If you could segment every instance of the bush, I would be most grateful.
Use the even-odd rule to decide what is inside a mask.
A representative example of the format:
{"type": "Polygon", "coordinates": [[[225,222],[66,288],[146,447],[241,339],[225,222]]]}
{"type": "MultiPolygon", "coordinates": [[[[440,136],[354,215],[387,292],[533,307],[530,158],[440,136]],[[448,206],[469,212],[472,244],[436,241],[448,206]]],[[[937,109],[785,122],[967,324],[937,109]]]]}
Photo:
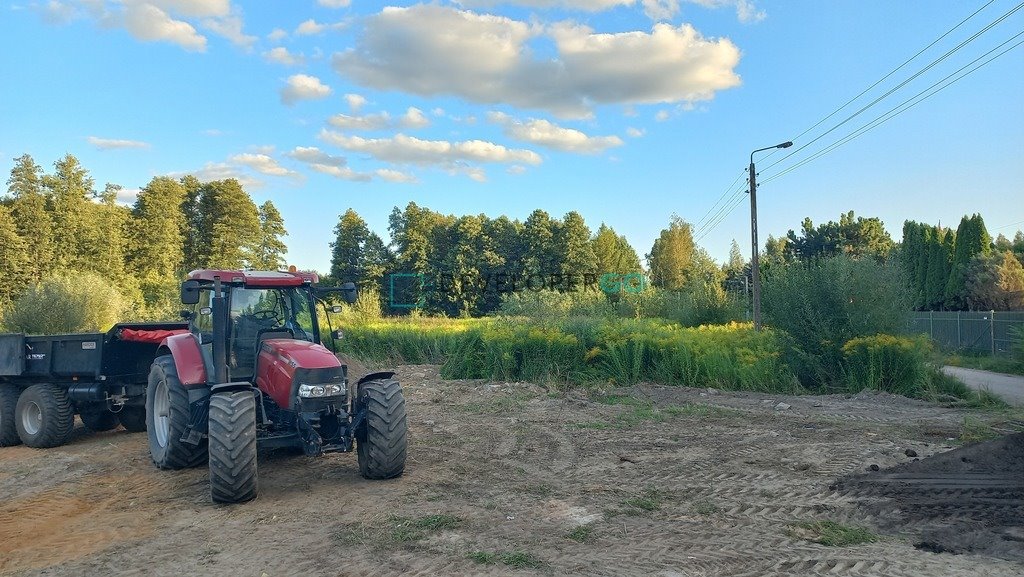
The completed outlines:
{"type": "Polygon", "coordinates": [[[105,331],[125,318],[130,308],[124,297],[106,279],[92,272],[82,273],[70,271],[51,276],[32,287],[5,312],[2,319],[5,330],[30,334],[50,334],[105,331]]]}
{"type": "Polygon", "coordinates": [[[543,319],[557,317],[596,316],[616,316],[618,312],[604,292],[589,290],[573,292],[562,292],[549,290],[510,293],[503,297],[499,310],[502,315],[543,319]]]}
{"type": "Polygon", "coordinates": [[[789,352],[788,360],[803,384],[818,389],[843,386],[844,377],[842,346],[851,339],[882,333],[902,335],[909,326],[910,297],[900,269],[897,265],[880,263],[872,259],[857,259],[841,256],[806,263],[774,268],[766,275],[763,290],[764,315],[767,324],[792,336],[795,345],[789,352]]]}
{"type": "Polygon", "coordinates": [[[850,392],[855,392],[865,389],[881,390],[910,397],[920,397],[930,381],[928,361],[932,352],[930,342],[926,337],[900,337],[884,334],[852,339],[842,346],[848,387],[850,392]]]}

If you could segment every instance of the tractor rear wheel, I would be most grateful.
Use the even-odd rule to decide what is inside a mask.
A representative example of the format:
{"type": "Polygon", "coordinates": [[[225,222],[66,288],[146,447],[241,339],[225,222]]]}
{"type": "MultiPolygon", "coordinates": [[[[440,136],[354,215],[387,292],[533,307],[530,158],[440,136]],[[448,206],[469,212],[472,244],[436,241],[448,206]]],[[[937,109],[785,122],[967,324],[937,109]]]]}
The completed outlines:
{"type": "Polygon", "coordinates": [[[62,445],[68,441],[74,428],[74,410],[65,390],[51,384],[36,384],[25,389],[19,396],[15,411],[15,422],[19,437],[25,445],[35,448],[49,448],[62,445]]]}
{"type": "Polygon", "coordinates": [[[256,497],[258,489],[257,459],[256,418],[255,396],[251,390],[215,393],[210,399],[209,418],[209,462],[211,497],[215,503],[238,503],[248,501],[256,497]]]}
{"type": "Polygon", "coordinates": [[[404,471],[407,452],[407,419],[404,397],[399,381],[392,379],[378,379],[360,383],[358,390],[357,410],[366,410],[365,422],[356,433],[357,455],[361,476],[370,479],[388,479],[400,476],[404,471]]]}
{"type": "Polygon", "coordinates": [[[200,465],[207,457],[207,443],[205,438],[195,445],[180,440],[188,424],[190,413],[188,393],[179,381],[173,359],[169,354],[157,358],[152,364],[147,387],[146,411],[146,421],[150,451],[153,462],[161,469],[181,469],[200,465]]]}
{"type": "Polygon", "coordinates": [[[21,444],[21,440],[18,434],[15,422],[15,415],[16,407],[20,391],[14,385],[6,384],[0,384],[0,447],[13,446],[21,444]]]}
{"type": "Polygon", "coordinates": [[[121,425],[129,432],[135,433],[147,431],[146,420],[146,412],[145,407],[125,406],[117,415],[118,419],[121,425]]]}
{"type": "Polygon", "coordinates": [[[112,430],[118,426],[118,419],[117,415],[104,409],[99,410],[81,412],[79,415],[86,428],[94,432],[102,432],[112,430]]]}

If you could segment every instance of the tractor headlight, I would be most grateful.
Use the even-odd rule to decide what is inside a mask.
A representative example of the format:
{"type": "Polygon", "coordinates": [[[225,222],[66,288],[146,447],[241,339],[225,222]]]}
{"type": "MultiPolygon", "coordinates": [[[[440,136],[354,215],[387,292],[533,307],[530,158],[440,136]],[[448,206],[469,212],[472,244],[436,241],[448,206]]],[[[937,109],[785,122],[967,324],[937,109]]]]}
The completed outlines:
{"type": "Polygon", "coordinates": [[[343,394],[344,390],[341,385],[333,384],[311,385],[305,384],[301,384],[298,391],[298,396],[304,398],[314,398],[336,396],[343,394]]]}

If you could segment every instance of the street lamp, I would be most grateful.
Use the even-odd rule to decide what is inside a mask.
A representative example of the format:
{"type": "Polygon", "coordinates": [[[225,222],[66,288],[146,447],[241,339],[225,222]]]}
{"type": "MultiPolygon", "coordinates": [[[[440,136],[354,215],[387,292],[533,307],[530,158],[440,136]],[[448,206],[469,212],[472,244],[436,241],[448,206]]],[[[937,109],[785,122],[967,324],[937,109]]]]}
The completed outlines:
{"type": "Polygon", "coordinates": [[[753,317],[755,330],[760,331],[762,326],[761,311],[761,285],[759,259],[759,248],[757,222],[756,183],[756,172],[753,157],[755,153],[767,150],[786,148],[793,146],[791,140],[783,143],[768,147],[755,150],[750,154],[749,177],[749,190],[751,206],[752,273],[753,287],[753,317]]]}

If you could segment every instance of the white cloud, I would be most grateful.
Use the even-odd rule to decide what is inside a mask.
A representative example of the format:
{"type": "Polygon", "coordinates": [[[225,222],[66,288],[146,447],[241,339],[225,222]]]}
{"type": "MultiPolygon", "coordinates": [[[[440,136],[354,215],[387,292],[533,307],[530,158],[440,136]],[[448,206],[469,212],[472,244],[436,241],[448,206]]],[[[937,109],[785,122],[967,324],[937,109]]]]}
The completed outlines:
{"type": "Polygon", "coordinates": [[[330,87],[322,83],[318,77],[302,74],[297,74],[288,78],[286,87],[282,88],[280,94],[281,100],[284,104],[291,105],[300,100],[322,99],[328,97],[332,91],[330,87]]]}
{"type": "Polygon", "coordinates": [[[655,116],[655,120],[659,122],[664,122],[670,118],[670,112],[666,110],[659,110],[655,116]]]}
{"type": "Polygon", "coordinates": [[[363,85],[384,90],[397,90],[424,96],[451,94],[479,103],[505,103],[513,106],[546,110],[563,117],[588,117],[594,104],[647,104],[712,99],[717,91],[737,86],[740,78],[733,72],[741,56],[738,48],[727,39],[705,39],[690,25],[655,24],[651,32],[630,32],[600,35],[585,27],[562,23],[546,28],[498,16],[479,14],[436,5],[418,5],[407,8],[390,7],[367,19],[365,29],[355,48],[333,55],[335,71],[363,85]],[[555,42],[557,57],[536,57],[527,43],[543,34],[555,42]]]}
{"type": "Polygon", "coordinates": [[[328,119],[328,123],[338,129],[353,131],[375,131],[396,128],[410,128],[415,129],[429,126],[430,120],[424,115],[422,111],[414,107],[409,107],[405,113],[395,121],[386,111],[382,112],[363,115],[356,115],[336,114],[328,119]]]}
{"type": "Polygon", "coordinates": [[[217,129],[207,129],[203,131],[203,135],[214,137],[218,137],[224,135],[224,131],[217,129]]]}
{"type": "Polygon", "coordinates": [[[519,175],[524,174],[527,170],[527,168],[521,165],[514,165],[507,168],[506,171],[508,174],[515,175],[519,175]]]}
{"type": "MultiPolygon", "coordinates": [[[[680,13],[680,0],[455,0],[462,6],[474,8],[491,8],[501,5],[512,5],[540,10],[557,9],[591,12],[599,12],[620,7],[633,7],[639,2],[645,14],[654,21],[670,20],[680,13]]],[[[734,5],[739,19],[743,23],[761,21],[767,14],[755,6],[753,0],[681,0],[710,9],[714,9],[734,5]]]]}
{"type": "Polygon", "coordinates": [[[43,5],[36,8],[41,12],[43,18],[47,23],[55,25],[64,25],[69,23],[79,16],[77,9],[69,3],[56,0],[50,0],[43,5]]]}
{"type": "Polygon", "coordinates": [[[501,5],[513,5],[536,9],[565,9],[592,12],[598,12],[610,9],[615,7],[632,5],[637,0],[457,0],[458,4],[468,7],[485,8],[490,8],[501,5]]]}
{"type": "Polygon", "coordinates": [[[134,188],[130,189],[122,188],[116,191],[116,202],[125,205],[134,205],[137,200],[138,194],[142,191],[138,188],[134,188]]]}
{"type": "Polygon", "coordinates": [[[300,176],[299,174],[283,167],[274,159],[266,154],[243,153],[230,156],[228,161],[238,164],[244,165],[260,173],[272,176],[283,177],[290,177],[295,178],[300,176]]]}
{"type": "Polygon", "coordinates": [[[189,51],[205,52],[208,39],[198,33],[192,25],[186,22],[172,19],[168,14],[159,8],[150,4],[138,4],[130,3],[125,5],[124,12],[124,26],[133,36],[142,41],[165,41],[177,44],[189,51]]]}
{"type": "MultiPolygon", "coordinates": [[[[228,15],[231,10],[230,0],[145,0],[146,3],[153,5],[166,11],[182,15],[188,17],[223,17],[228,15]]],[[[128,0],[129,3],[138,0],[128,0]]]]}
{"type": "Polygon", "coordinates": [[[679,0],[642,0],[642,4],[645,15],[654,20],[670,20],[676,16],[679,12],[679,0]]]}
{"type": "Polygon", "coordinates": [[[295,33],[299,35],[317,35],[329,30],[340,30],[346,28],[349,23],[344,21],[331,24],[321,23],[316,22],[315,19],[308,19],[300,24],[296,29],[295,33]]]}
{"type": "Polygon", "coordinates": [[[433,116],[438,117],[442,117],[445,115],[445,111],[443,108],[437,107],[432,110],[432,112],[433,116]]]}
{"type": "Polygon", "coordinates": [[[272,42],[279,42],[284,39],[287,38],[288,34],[286,31],[280,28],[275,28],[265,37],[272,42]]]}
{"type": "Polygon", "coordinates": [[[318,4],[325,7],[330,8],[340,8],[347,7],[351,4],[351,0],[318,0],[318,4]]]}
{"type": "Polygon", "coordinates": [[[578,130],[562,127],[543,119],[532,119],[525,121],[513,119],[507,115],[499,112],[488,113],[488,119],[492,122],[503,125],[505,134],[513,139],[534,144],[561,151],[588,154],[600,153],[606,149],[623,145],[623,141],[617,136],[590,136],[578,130]]]}
{"type": "Polygon", "coordinates": [[[409,107],[404,115],[400,118],[399,123],[401,126],[411,128],[422,128],[430,125],[430,120],[424,115],[422,111],[414,107],[409,107]]]}
{"type": "Polygon", "coordinates": [[[358,113],[361,109],[367,102],[366,98],[358,94],[350,93],[343,96],[348,104],[351,111],[358,113]]]}
{"type": "Polygon", "coordinates": [[[510,149],[498,144],[479,140],[457,142],[424,140],[402,134],[398,134],[391,138],[367,139],[356,136],[350,136],[322,129],[319,138],[342,149],[369,154],[382,161],[395,164],[405,164],[451,166],[467,162],[538,164],[542,162],[541,157],[533,151],[522,149],[510,149]]]}
{"type": "Polygon", "coordinates": [[[305,60],[303,55],[299,54],[293,54],[284,47],[276,47],[262,54],[267,61],[288,66],[300,66],[304,64],[305,60]]]}
{"type": "Polygon", "coordinates": [[[230,15],[218,18],[207,18],[202,21],[203,26],[214,33],[226,38],[237,46],[249,50],[258,40],[256,36],[248,35],[243,32],[244,23],[240,14],[236,13],[230,15]]]}
{"type": "Polygon", "coordinates": [[[328,123],[337,128],[344,130],[357,130],[368,131],[381,130],[387,128],[391,125],[391,119],[387,112],[383,112],[359,116],[355,115],[336,114],[328,119],[328,123]]]}
{"type": "Polygon", "coordinates": [[[634,138],[639,138],[645,135],[645,130],[633,127],[629,127],[625,130],[628,136],[634,138]]]}
{"type": "Polygon", "coordinates": [[[208,162],[202,168],[190,171],[169,173],[167,176],[175,178],[179,178],[186,175],[192,175],[202,182],[231,179],[237,180],[243,187],[252,188],[257,188],[262,187],[264,183],[260,180],[239,170],[234,164],[208,162]]]}
{"type": "Polygon", "coordinates": [[[285,155],[297,160],[309,164],[318,164],[326,166],[339,167],[347,166],[347,161],[344,157],[338,156],[334,156],[322,151],[316,147],[297,147],[285,155]]]}
{"type": "Polygon", "coordinates": [[[374,172],[381,179],[389,182],[398,183],[417,183],[418,179],[414,175],[393,169],[379,169],[374,172]]]}
{"type": "Polygon", "coordinates": [[[89,136],[86,141],[99,150],[130,149],[143,149],[150,148],[150,144],[142,141],[119,139],[111,139],[101,138],[93,136],[89,136]]]}

